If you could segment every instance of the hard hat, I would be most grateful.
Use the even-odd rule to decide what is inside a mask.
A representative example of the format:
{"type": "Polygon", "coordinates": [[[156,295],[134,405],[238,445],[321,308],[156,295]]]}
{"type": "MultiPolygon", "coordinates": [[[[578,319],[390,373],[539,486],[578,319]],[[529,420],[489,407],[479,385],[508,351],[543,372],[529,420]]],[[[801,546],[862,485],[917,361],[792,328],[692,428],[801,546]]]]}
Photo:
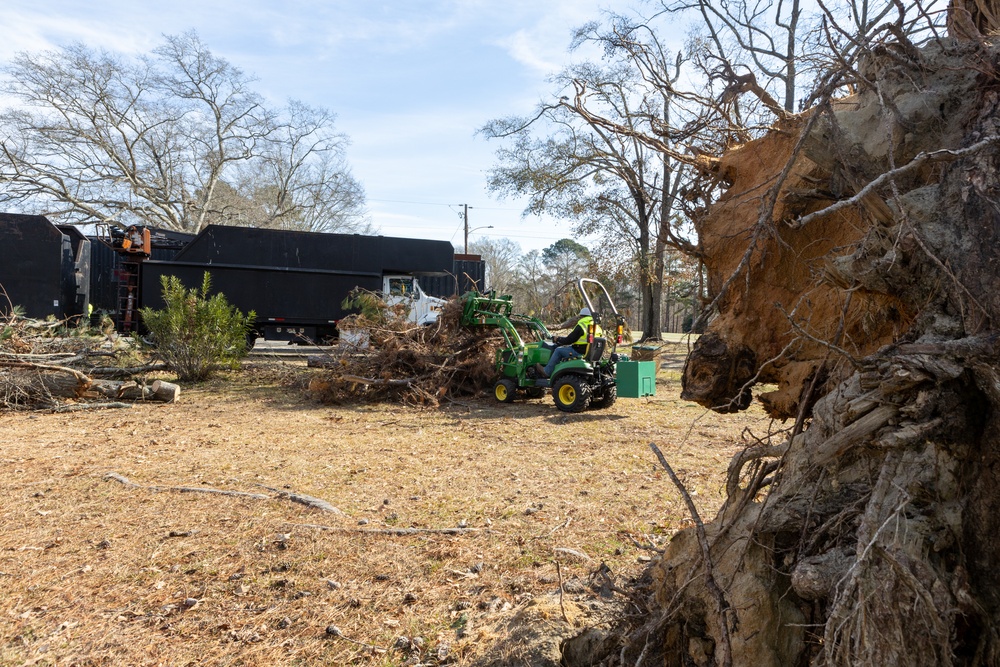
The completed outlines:
{"type": "Polygon", "coordinates": [[[584,307],[580,310],[579,315],[582,316],[590,316],[591,312],[589,308],[584,307]]]}

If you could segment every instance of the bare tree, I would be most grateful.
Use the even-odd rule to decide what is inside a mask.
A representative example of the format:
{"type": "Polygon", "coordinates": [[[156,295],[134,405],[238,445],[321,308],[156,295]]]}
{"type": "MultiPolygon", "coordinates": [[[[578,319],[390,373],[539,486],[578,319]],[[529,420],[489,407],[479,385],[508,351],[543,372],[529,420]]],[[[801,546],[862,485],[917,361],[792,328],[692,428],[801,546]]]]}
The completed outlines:
{"type": "Polygon", "coordinates": [[[703,56],[710,78],[724,80],[727,96],[735,96],[752,91],[774,113],[781,115],[794,111],[797,92],[797,68],[800,57],[800,45],[803,39],[800,29],[802,14],[801,0],[781,0],[714,2],[710,0],[681,0],[677,2],[662,2],[663,10],[671,14],[693,11],[701,15],[695,32],[703,34],[703,42],[707,47],[703,56]],[[776,100],[766,89],[775,81],[778,95],[776,100]],[[767,77],[763,86],[758,80],[758,74],[767,77]]]}
{"type": "Polygon", "coordinates": [[[518,261],[522,255],[520,245],[506,238],[496,239],[482,238],[470,244],[470,250],[475,253],[481,255],[486,264],[486,274],[487,286],[501,294],[510,294],[513,287],[517,280],[516,270],[518,261]]]}
{"type": "Polygon", "coordinates": [[[551,299],[554,283],[544,262],[541,251],[531,250],[520,257],[517,266],[517,283],[511,291],[517,305],[518,311],[544,319],[549,313],[548,305],[551,299]]]}
{"type": "Polygon", "coordinates": [[[194,233],[213,221],[317,229],[356,229],[363,224],[363,191],[344,166],[345,137],[333,131],[333,114],[292,102],[286,110],[272,109],[252,87],[253,79],[227,61],[212,54],[194,33],[169,37],[147,57],[131,59],[77,44],[58,51],[18,55],[5,69],[4,91],[20,102],[0,116],[0,202],[74,223],[142,224],[194,233]]]}
{"type": "Polygon", "coordinates": [[[330,131],[334,118],[328,111],[309,107],[293,101],[289,106],[287,124],[276,129],[263,145],[259,159],[239,165],[231,187],[216,193],[208,220],[223,224],[323,232],[350,231],[356,233],[369,233],[373,230],[364,215],[364,190],[352,177],[343,155],[348,139],[330,131]]]}
{"type": "Polygon", "coordinates": [[[597,43],[608,55],[605,64],[585,63],[570,68],[557,78],[557,100],[541,104],[532,118],[498,118],[480,130],[488,138],[507,140],[509,145],[497,151],[500,164],[491,171],[489,183],[493,192],[530,196],[527,212],[548,214],[573,221],[576,233],[602,235],[604,242],[595,259],[617,262],[623,249],[635,264],[642,292],[641,325],[645,337],[660,338],[664,251],[669,247],[695,253],[695,244],[679,231],[677,212],[680,189],[686,177],[684,166],[695,162],[694,156],[674,147],[678,139],[703,125],[690,117],[686,131],[675,128],[683,114],[676,108],[676,86],[684,60],[680,54],[670,55],[647,26],[632,23],[622,17],[611,17],[609,29],[595,23],[579,29],[574,44],[597,43]]]}

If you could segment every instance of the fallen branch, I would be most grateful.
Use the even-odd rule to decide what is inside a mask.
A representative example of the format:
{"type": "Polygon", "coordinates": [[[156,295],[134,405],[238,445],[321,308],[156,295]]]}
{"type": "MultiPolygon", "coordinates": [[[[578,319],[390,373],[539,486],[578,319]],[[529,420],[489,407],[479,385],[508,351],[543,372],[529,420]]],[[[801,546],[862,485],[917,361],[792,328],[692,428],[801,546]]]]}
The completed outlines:
{"type": "Polygon", "coordinates": [[[252,498],[253,499],[271,499],[271,497],[264,494],[259,494],[248,492],[237,491],[217,489],[210,487],[171,487],[149,486],[148,489],[155,491],[173,491],[183,493],[202,493],[215,494],[227,496],[252,498]]]}
{"type": "Polygon", "coordinates": [[[472,528],[441,528],[437,529],[423,528],[404,528],[374,529],[339,527],[316,524],[307,524],[295,523],[289,525],[296,527],[309,528],[331,532],[398,536],[405,536],[423,534],[461,535],[484,532],[482,529],[472,528]]]}
{"type": "Polygon", "coordinates": [[[539,538],[544,537],[548,537],[560,529],[568,527],[572,521],[572,517],[567,517],[563,523],[559,524],[553,528],[543,535],[539,536],[539,538]]]}
{"type": "Polygon", "coordinates": [[[140,485],[133,482],[127,478],[117,473],[109,472],[104,475],[104,479],[116,481],[126,486],[131,487],[140,488],[140,485]]]}
{"type": "Polygon", "coordinates": [[[99,376],[107,378],[120,378],[133,376],[156,371],[168,370],[168,365],[164,363],[161,362],[157,363],[152,363],[139,366],[127,367],[93,367],[86,370],[93,376],[99,376]]]}
{"type": "Polygon", "coordinates": [[[563,581],[560,563],[556,559],[555,564],[557,573],[559,589],[559,603],[563,620],[568,624],[571,623],[569,618],[568,618],[564,604],[564,596],[563,581]]]}
{"type": "MultiPolygon", "coordinates": [[[[140,488],[158,492],[201,493],[215,494],[227,496],[247,498],[258,500],[271,500],[277,497],[265,494],[219,489],[208,487],[166,486],[153,485],[147,486],[140,485],[117,473],[109,472],[104,475],[104,479],[114,481],[133,488],[140,488]]],[[[284,499],[290,499],[291,494],[278,492],[277,498],[284,499]]],[[[336,513],[344,514],[338,510],[333,508],[336,513]]],[[[303,502],[300,500],[293,500],[293,502],[303,502]]]]}
{"type": "Polygon", "coordinates": [[[88,410],[107,409],[126,409],[133,408],[134,404],[130,403],[114,402],[102,402],[100,403],[80,403],[69,405],[56,406],[51,408],[51,412],[56,413],[64,413],[88,410]]]}
{"type": "Polygon", "coordinates": [[[306,495],[282,490],[258,484],[256,486],[267,489],[276,493],[280,497],[285,498],[293,502],[305,505],[311,508],[344,516],[345,513],[324,500],[306,495]]]}
{"type": "Polygon", "coordinates": [[[369,378],[353,375],[344,374],[337,377],[338,381],[376,386],[409,386],[422,378],[415,377],[396,379],[383,379],[369,378]]]}

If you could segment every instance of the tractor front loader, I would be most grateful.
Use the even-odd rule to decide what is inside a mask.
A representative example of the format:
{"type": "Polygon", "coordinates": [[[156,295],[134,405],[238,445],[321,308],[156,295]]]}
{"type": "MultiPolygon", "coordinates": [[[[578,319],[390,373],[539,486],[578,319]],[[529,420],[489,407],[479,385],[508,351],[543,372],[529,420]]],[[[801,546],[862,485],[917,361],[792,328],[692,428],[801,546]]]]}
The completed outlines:
{"type": "Polygon", "coordinates": [[[592,279],[579,279],[577,285],[583,302],[590,311],[594,320],[587,337],[587,350],[582,356],[565,360],[557,365],[549,379],[536,376],[535,364],[545,365],[556,347],[551,333],[541,321],[531,316],[513,314],[512,297],[470,292],[463,296],[462,326],[499,328],[506,345],[496,353],[495,363],[499,377],[494,386],[494,396],[499,402],[509,403],[519,397],[540,398],[550,387],[556,407],[567,412],[581,412],[589,408],[598,409],[610,407],[618,397],[615,375],[617,362],[628,358],[615,352],[616,347],[622,340],[624,321],[603,285],[592,279]],[[606,329],[615,333],[611,340],[600,334],[606,329]],[[522,333],[531,340],[525,341],[522,333]]]}

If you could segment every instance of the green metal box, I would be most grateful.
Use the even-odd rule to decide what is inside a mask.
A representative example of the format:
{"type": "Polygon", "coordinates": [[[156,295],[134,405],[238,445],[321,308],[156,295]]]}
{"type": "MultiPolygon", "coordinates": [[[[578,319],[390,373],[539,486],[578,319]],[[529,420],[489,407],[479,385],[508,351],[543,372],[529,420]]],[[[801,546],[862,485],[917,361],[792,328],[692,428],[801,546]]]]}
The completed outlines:
{"type": "Polygon", "coordinates": [[[625,398],[636,398],[655,395],[656,361],[620,361],[616,366],[617,396],[625,398]]]}

